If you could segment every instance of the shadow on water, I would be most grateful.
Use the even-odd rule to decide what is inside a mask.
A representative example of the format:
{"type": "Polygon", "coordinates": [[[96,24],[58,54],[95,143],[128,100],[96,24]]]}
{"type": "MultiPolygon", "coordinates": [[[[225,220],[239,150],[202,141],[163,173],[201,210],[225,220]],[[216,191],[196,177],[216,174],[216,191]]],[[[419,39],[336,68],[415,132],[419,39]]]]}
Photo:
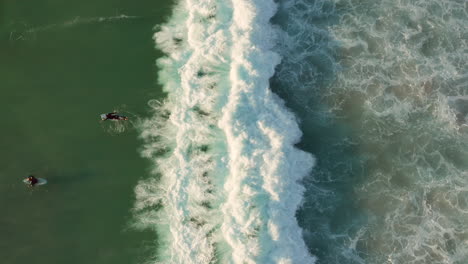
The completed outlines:
{"type": "Polygon", "coordinates": [[[47,179],[47,185],[51,187],[58,186],[62,186],[71,185],[86,181],[94,177],[99,176],[95,172],[85,169],[79,170],[74,170],[70,172],[63,172],[56,170],[50,170],[43,174],[37,174],[38,177],[42,177],[47,179]]]}
{"type": "Polygon", "coordinates": [[[302,206],[297,213],[298,223],[304,231],[304,239],[311,253],[319,258],[317,263],[362,263],[359,250],[351,245],[353,238],[359,236],[360,229],[366,224],[366,216],[358,207],[354,198],[354,190],[364,178],[365,170],[357,153],[357,147],[353,139],[356,135],[352,126],[345,118],[339,117],[327,102],[327,96],[340,68],[335,58],[339,52],[340,46],[327,29],[334,26],[347,10],[342,10],[332,2],[317,0],[294,1],[280,0],[278,12],[271,22],[283,31],[276,51],[282,56],[282,63],[276,67],[275,74],[270,81],[271,89],[286,102],[287,107],[293,110],[300,121],[300,127],[303,132],[303,137],[296,147],[315,155],[316,165],[310,175],[304,178],[303,183],[306,189],[302,206]]]}

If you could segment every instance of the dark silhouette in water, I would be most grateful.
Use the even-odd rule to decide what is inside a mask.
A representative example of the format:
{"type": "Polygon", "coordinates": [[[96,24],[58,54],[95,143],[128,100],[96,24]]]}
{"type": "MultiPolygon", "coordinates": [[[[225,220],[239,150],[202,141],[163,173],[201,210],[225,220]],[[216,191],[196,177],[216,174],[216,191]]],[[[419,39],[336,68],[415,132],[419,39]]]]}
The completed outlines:
{"type": "Polygon", "coordinates": [[[128,117],[120,115],[119,115],[115,112],[110,112],[112,113],[102,114],[101,113],[101,117],[102,121],[109,120],[128,120],[128,117]]]}
{"type": "Polygon", "coordinates": [[[27,181],[29,182],[30,186],[33,186],[38,183],[38,179],[36,178],[32,175],[31,175],[27,177],[27,181]]]}

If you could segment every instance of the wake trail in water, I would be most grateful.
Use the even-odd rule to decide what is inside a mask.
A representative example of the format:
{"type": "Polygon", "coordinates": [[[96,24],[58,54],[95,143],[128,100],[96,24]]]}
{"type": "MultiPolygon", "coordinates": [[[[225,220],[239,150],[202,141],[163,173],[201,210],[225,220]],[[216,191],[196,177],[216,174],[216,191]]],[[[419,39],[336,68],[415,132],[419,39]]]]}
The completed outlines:
{"type": "Polygon", "coordinates": [[[34,39],[40,33],[56,30],[60,30],[67,29],[74,27],[82,26],[100,23],[113,23],[128,20],[133,20],[145,18],[140,16],[134,16],[122,14],[113,16],[97,17],[82,17],[78,16],[64,22],[58,23],[54,23],[45,25],[37,26],[30,25],[24,22],[12,22],[6,26],[6,29],[0,31],[8,32],[8,40],[11,41],[27,40],[34,39]]]}
{"type": "Polygon", "coordinates": [[[152,262],[168,263],[314,263],[314,257],[310,255],[302,239],[302,233],[295,218],[295,213],[301,201],[304,188],[297,182],[309,173],[315,161],[312,156],[293,147],[302,137],[295,116],[285,108],[281,99],[269,91],[269,80],[281,58],[271,50],[275,40],[275,31],[268,22],[276,11],[276,5],[270,0],[254,1],[237,0],[230,2],[207,0],[188,0],[179,2],[170,21],[161,27],[154,37],[158,47],[168,55],[158,60],[160,81],[169,96],[164,102],[150,101],[154,115],[141,124],[141,136],[145,142],[143,155],[155,163],[152,177],[139,183],[136,188],[136,226],[157,230],[159,246],[152,262]]]}

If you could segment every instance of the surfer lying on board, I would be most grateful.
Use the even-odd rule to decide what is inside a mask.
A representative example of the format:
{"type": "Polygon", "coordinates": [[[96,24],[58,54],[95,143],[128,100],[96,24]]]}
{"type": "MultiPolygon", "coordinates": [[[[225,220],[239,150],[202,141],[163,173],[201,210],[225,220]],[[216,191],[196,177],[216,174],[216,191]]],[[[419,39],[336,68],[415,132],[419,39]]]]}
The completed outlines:
{"type": "Polygon", "coordinates": [[[31,175],[27,177],[27,181],[29,182],[30,186],[33,186],[38,183],[38,179],[36,178],[32,175],[31,175]]]}
{"type": "Polygon", "coordinates": [[[128,120],[128,117],[123,116],[119,115],[114,111],[115,112],[105,114],[101,114],[101,117],[102,121],[107,120],[128,120]]]}

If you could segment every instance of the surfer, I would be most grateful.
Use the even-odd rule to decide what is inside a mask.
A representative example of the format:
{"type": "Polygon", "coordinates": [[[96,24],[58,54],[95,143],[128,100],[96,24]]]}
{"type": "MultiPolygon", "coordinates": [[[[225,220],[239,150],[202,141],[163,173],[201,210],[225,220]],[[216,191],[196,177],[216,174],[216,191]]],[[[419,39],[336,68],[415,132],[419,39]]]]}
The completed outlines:
{"type": "Polygon", "coordinates": [[[32,175],[31,175],[27,177],[27,181],[29,182],[30,186],[33,186],[38,183],[38,179],[36,178],[32,175]]]}
{"type": "Polygon", "coordinates": [[[101,117],[102,121],[107,120],[128,120],[128,117],[123,116],[119,115],[114,111],[114,112],[109,113],[105,114],[101,114],[101,117]]]}

